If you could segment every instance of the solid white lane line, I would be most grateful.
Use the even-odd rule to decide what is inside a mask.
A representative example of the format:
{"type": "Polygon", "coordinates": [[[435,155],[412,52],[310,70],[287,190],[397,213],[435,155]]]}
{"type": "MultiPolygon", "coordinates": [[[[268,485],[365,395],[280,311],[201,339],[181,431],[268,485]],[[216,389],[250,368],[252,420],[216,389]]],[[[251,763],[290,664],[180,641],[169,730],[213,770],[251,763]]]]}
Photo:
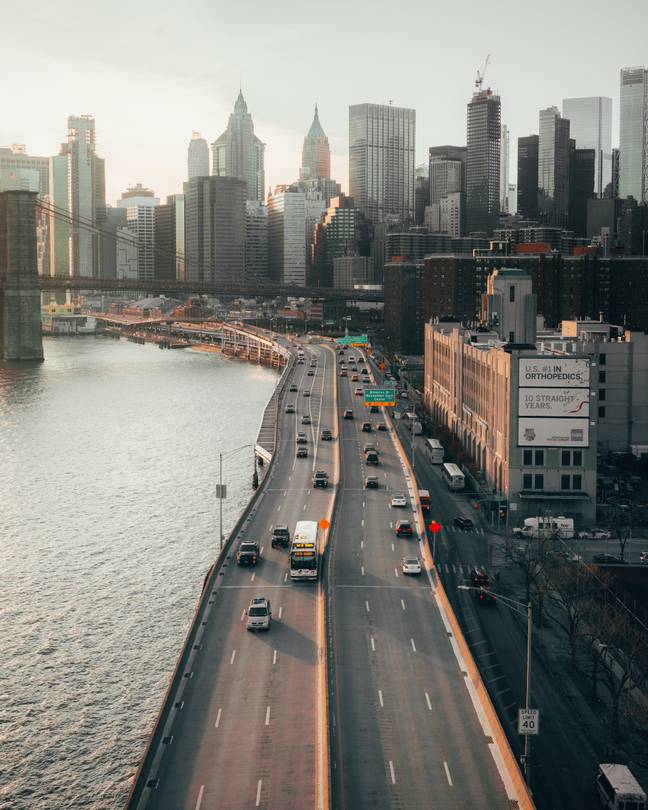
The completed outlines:
{"type": "Polygon", "coordinates": [[[245,617],[245,609],[242,610],[241,619],[239,620],[243,621],[245,617]]]}
{"type": "Polygon", "coordinates": [[[410,638],[411,645],[414,652],[416,652],[416,646],[414,641],[413,638],[410,638]]]}
{"type": "Polygon", "coordinates": [[[392,784],[396,784],[393,762],[390,759],[389,763],[389,767],[391,780],[392,784]]]}
{"type": "Polygon", "coordinates": [[[381,708],[384,708],[384,704],[382,691],[380,690],[378,690],[379,701],[380,703],[381,708]]]}
{"type": "Polygon", "coordinates": [[[258,781],[256,797],[256,802],[255,806],[257,807],[260,806],[261,795],[262,781],[260,778],[258,781]]]}
{"type": "Polygon", "coordinates": [[[280,606],[279,609],[278,618],[280,619],[282,618],[283,606],[280,606]]]}
{"type": "Polygon", "coordinates": [[[271,707],[267,705],[265,720],[265,726],[268,726],[270,722],[270,715],[271,707]]]}
{"type": "Polygon", "coordinates": [[[453,787],[453,782],[451,776],[448,765],[446,761],[444,761],[444,767],[449,786],[453,787]]]}
{"type": "Polygon", "coordinates": [[[370,612],[370,608],[369,603],[370,602],[366,601],[365,600],[366,612],[370,612]]]}
{"type": "Polygon", "coordinates": [[[277,650],[274,650],[273,655],[273,665],[276,665],[277,659],[277,650]]]}
{"type": "Polygon", "coordinates": [[[361,575],[364,576],[365,574],[365,570],[364,566],[361,566],[361,575]]]}
{"type": "Polygon", "coordinates": [[[253,572],[250,579],[250,582],[254,582],[256,574],[257,573],[253,572]]]}
{"type": "Polygon", "coordinates": [[[376,652],[375,651],[375,642],[373,637],[370,637],[370,640],[372,651],[376,652]]]}
{"type": "Polygon", "coordinates": [[[432,706],[430,698],[428,693],[426,690],[425,695],[425,697],[427,705],[429,710],[432,711],[432,706]]]}
{"type": "Polygon", "coordinates": [[[195,810],[200,810],[202,802],[202,800],[204,792],[204,785],[202,785],[200,789],[195,807],[195,810]]]}
{"type": "Polygon", "coordinates": [[[230,661],[230,665],[232,665],[234,662],[236,654],[236,649],[234,649],[232,653],[230,661]]]}
{"type": "Polygon", "coordinates": [[[218,728],[220,723],[221,718],[222,710],[223,709],[219,708],[217,713],[217,717],[215,723],[215,728],[218,728]]]}
{"type": "Polygon", "coordinates": [[[403,599],[401,599],[401,605],[403,610],[405,611],[406,609],[405,603],[403,599]]]}

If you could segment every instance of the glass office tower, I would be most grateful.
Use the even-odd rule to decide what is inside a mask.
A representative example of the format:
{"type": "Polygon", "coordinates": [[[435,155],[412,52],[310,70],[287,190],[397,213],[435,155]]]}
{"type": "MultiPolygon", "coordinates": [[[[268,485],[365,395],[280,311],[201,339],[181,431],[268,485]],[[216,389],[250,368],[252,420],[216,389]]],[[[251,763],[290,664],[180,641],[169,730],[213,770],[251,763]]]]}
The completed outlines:
{"type": "Polygon", "coordinates": [[[558,108],[554,106],[540,111],[539,118],[538,188],[538,209],[539,221],[543,224],[558,227],[566,227],[568,223],[570,188],[570,121],[561,117],[558,108]]]}
{"type": "Polygon", "coordinates": [[[563,99],[563,117],[570,120],[570,136],[575,140],[577,149],[595,149],[595,156],[594,191],[597,197],[602,198],[607,186],[611,181],[612,171],[612,152],[611,141],[612,119],[612,99],[605,97],[585,97],[579,98],[563,99]]]}
{"type": "Polygon", "coordinates": [[[648,201],[648,70],[642,67],[621,69],[620,105],[619,196],[623,198],[632,196],[638,201],[648,201]]]}

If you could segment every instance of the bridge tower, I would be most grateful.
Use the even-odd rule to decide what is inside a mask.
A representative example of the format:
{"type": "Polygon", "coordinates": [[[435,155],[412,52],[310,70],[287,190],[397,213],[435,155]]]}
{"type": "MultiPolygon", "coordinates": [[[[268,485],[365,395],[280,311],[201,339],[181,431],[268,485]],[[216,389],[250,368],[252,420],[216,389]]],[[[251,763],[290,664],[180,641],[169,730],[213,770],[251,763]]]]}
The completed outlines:
{"type": "Polygon", "coordinates": [[[37,265],[36,220],[36,192],[12,190],[0,192],[0,356],[5,360],[43,360],[42,326],[41,319],[41,298],[37,265]]]}

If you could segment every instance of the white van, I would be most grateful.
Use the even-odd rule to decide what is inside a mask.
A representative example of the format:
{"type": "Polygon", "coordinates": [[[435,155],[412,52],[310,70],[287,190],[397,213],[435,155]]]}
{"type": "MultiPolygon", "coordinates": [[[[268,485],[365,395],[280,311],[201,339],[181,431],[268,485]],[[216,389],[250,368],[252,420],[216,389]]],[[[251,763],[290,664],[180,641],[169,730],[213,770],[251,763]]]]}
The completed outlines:
{"type": "Polygon", "coordinates": [[[543,536],[550,537],[556,535],[563,539],[572,539],[574,536],[574,519],[563,516],[548,516],[546,517],[533,517],[525,519],[523,527],[517,527],[513,529],[513,537],[524,537],[537,538],[543,536]]]}
{"type": "Polygon", "coordinates": [[[626,765],[606,763],[599,765],[596,780],[597,791],[603,807],[609,810],[646,810],[646,794],[632,773],[626,765]]]}

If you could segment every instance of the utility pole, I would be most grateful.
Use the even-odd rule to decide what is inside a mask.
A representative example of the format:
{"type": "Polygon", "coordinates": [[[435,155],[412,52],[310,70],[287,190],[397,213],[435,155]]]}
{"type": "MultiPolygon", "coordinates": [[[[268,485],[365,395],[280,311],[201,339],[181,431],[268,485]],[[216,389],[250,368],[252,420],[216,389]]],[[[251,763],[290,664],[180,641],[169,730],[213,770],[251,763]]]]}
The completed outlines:
{"type": "Polygon", "coordinates": [[[223,480],[222,476],[223,468],[223,456],[222,452],[219,452],[219,555],[222,550],[223,544],[223,480]]]}
{"type": "MultiPolygon", "coordinates": [[[[525,701],[527,712],[530,708],[531,672],[532,638],[532,605],[530,601],[527,605],[527,648],[526,671],[526,688],[525,701]]],[[[525,778],[527,785],[530,785],[530,735],[526,733],[524,748],[524,766],[525,778]]]]}

